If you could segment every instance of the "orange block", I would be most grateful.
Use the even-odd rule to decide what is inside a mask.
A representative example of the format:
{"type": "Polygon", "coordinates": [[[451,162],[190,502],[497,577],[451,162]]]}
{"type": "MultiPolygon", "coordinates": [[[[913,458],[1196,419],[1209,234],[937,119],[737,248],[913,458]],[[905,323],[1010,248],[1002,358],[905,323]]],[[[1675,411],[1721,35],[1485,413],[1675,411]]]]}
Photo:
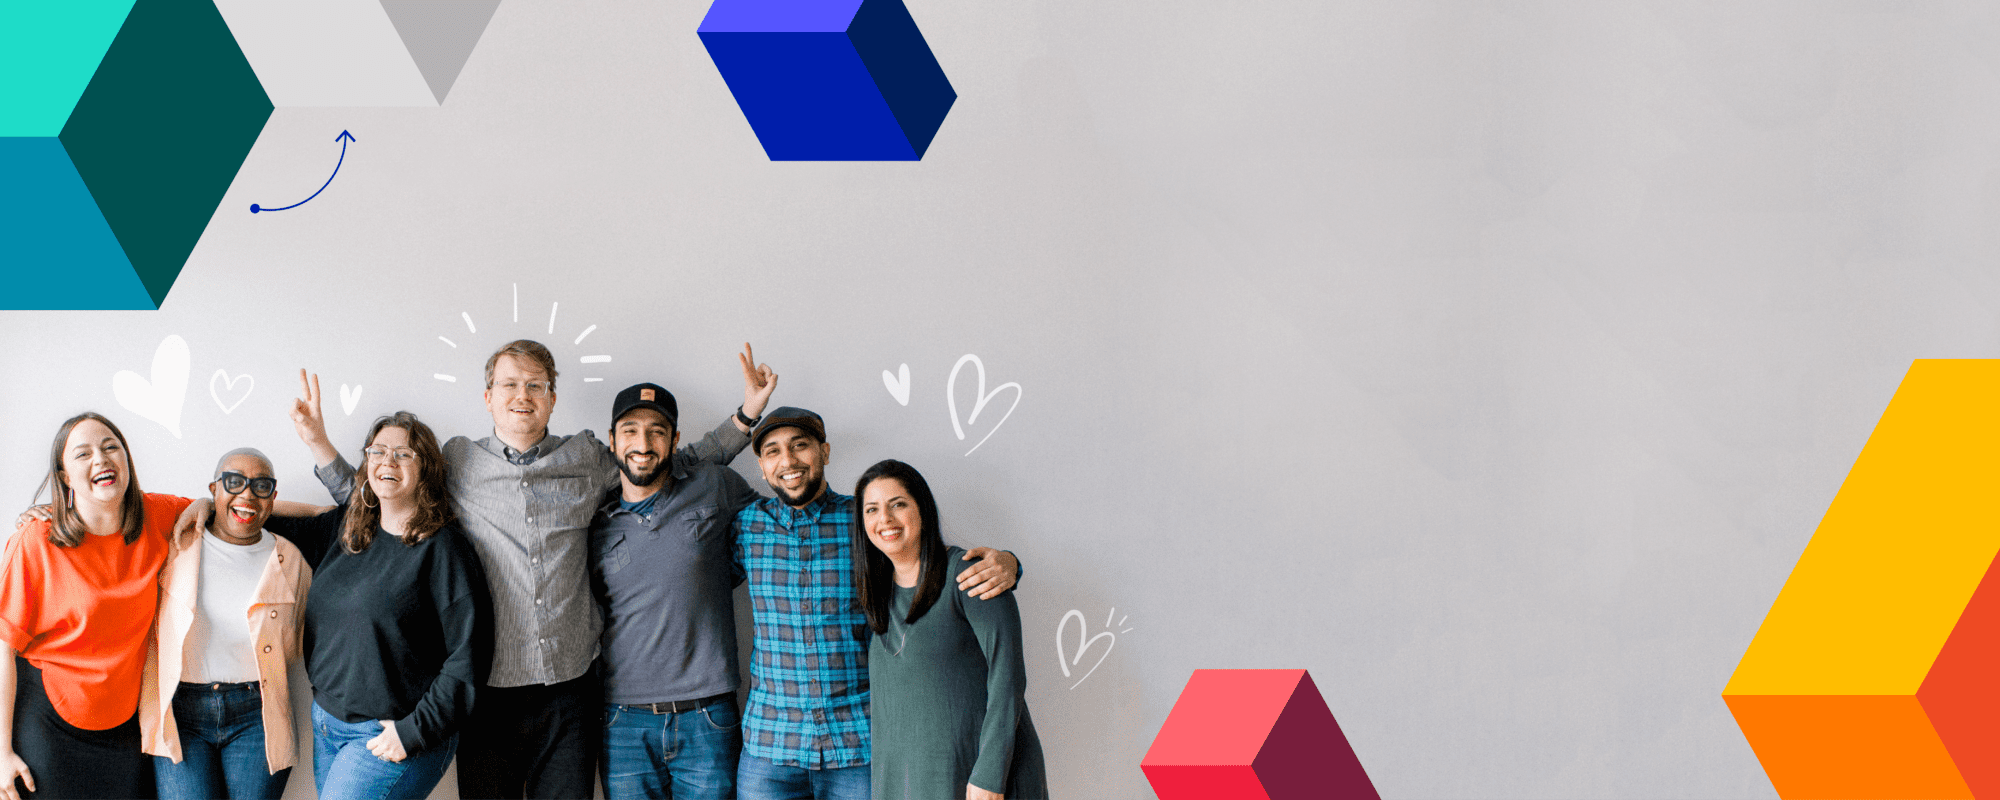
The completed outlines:
{"type": "Polygon", "coordinates": [[[2000,360],[1921,360],[1913,363],[1722,695],[1778,793],[1785,798],[2000,798],[2000,580],[1991,569],[2000,550],[2000,360]]]}
{"type": "Polygon", "coordinates": [[[1725,700],[1781,798],[1974,798],[1915,696],[1856,696],[1725,696],[1725,700]]]}

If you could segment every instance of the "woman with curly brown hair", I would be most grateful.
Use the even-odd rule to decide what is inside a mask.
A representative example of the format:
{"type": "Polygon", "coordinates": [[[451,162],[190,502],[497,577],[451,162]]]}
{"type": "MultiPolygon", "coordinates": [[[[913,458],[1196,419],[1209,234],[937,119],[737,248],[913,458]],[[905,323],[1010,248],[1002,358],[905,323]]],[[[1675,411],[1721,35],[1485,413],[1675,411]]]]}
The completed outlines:
{"type": "MultiPolygon", "coordinates": [[[[480,562],[453,514],[442,451],[431,429],[407,411],[376,419],[365,440],[363,477],[350,501],[311,518],[270,520],[266,527],[296,543],[315,571],[306,609],[305,644],[308,673],[313,685],[314,776],[319,798],[425,798],[453,759],[459,727],[471,709],[491,658],[491,606],[480,562]]],[[[318,401],[312,393],[299,404],[318,401]]]]}

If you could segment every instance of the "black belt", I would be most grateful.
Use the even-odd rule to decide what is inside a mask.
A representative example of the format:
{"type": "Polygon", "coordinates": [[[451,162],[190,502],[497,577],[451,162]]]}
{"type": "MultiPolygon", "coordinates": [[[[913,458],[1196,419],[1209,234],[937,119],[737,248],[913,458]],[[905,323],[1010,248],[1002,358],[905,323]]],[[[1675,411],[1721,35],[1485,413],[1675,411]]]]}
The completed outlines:
{"type": "Polygon", "coordinates": [[[178,685],[185,690],[217,691],[215,692],[246,689],[255,691],[261,689],[261,681],[242,682],[238,683],[218,682],[208,682],[196,683],[183,681],[178,685]]]}
{"type": "Polygon", "coordinates": [[[735,692],[728,692],[700,699],[685,701],[673,701],[642,704],[617,704],[621,709],[654,714],[682,713],[695,710],[721,702],[734,700],[735,692]]]}

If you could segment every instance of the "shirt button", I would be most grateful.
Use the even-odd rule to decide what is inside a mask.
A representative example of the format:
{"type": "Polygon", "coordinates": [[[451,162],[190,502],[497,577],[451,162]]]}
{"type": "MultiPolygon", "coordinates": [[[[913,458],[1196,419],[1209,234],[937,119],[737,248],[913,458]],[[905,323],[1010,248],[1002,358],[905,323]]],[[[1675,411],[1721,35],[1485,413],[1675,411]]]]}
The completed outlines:
{"type": "Polygon", "coordinates": [[[533,522],[533,518],[531,517],[527,517],[526,520],[527,523],[532,524],[533,522]]]}
{"type": "Polygon", "coordinates": [[[277,611],[274,609],[269,612],[270,618],[277,618],[277,611]]]}
{"type": "Polygon", "coordinates": [[[268,653],[272,649],[270,645],[265,645],[262,651],[268,653]]]}
{"type": "Polygon", "coordinates": [[[524,488],[528,486],[528,482],[524,480],[524,481],[521,482],[521,486],[524,487],[524,488]]]}
{"type": "Polygon", "coordinates": [[[541,605],[543,600],[539,598],[535,600],[535,604],[537,605],[541,605]]]}

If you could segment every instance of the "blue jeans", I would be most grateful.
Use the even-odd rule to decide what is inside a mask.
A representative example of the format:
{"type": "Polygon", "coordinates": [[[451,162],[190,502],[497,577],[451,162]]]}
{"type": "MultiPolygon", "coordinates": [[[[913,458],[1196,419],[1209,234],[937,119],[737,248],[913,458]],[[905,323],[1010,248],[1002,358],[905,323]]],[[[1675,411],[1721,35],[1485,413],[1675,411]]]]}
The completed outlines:
{"type": "Polygon", "coordinates": [[[606,704],[604,746],[600,767],[606,800],[733,800],[736,795],[737,760],[741,750],[740,717],[733,698],[703,707],[675,713],[653,713],[643,708],[606,704]]]}
{"type": "Polygon", "coordinates": [[[329,714],[315,702],[312,707],[315,759],[315,781],[319,800],[423,800],[437,784],[452,761],[458,740],[455,733],[440,745],[420,753],[411,753],[402,762],[389,762],[377,757],[367,749],[366,742],[384,731],[380,722],[375,720],[347,723],[329,714]]]}
{"type": "Polygon", "coordinates": [[[811,769],[777,765],[768,760],[745,753],[740,759],[737,780],[739,796],[742,800],[868,800],[871,796],[871,766],[866,764],[834,769],[811,769]]]}
{"type": "Polygon", "coordinates": [[[219,797],[234,800],[278,800],[282,795],[291,771],[290,767],[270,773],[262,717],[263,702],[258,682],[240,683],[180,684],[171,700],[183,756],[179,764],[166,757],[154,756],[156,785],[161,800],[206,800],[219,797]]]}

